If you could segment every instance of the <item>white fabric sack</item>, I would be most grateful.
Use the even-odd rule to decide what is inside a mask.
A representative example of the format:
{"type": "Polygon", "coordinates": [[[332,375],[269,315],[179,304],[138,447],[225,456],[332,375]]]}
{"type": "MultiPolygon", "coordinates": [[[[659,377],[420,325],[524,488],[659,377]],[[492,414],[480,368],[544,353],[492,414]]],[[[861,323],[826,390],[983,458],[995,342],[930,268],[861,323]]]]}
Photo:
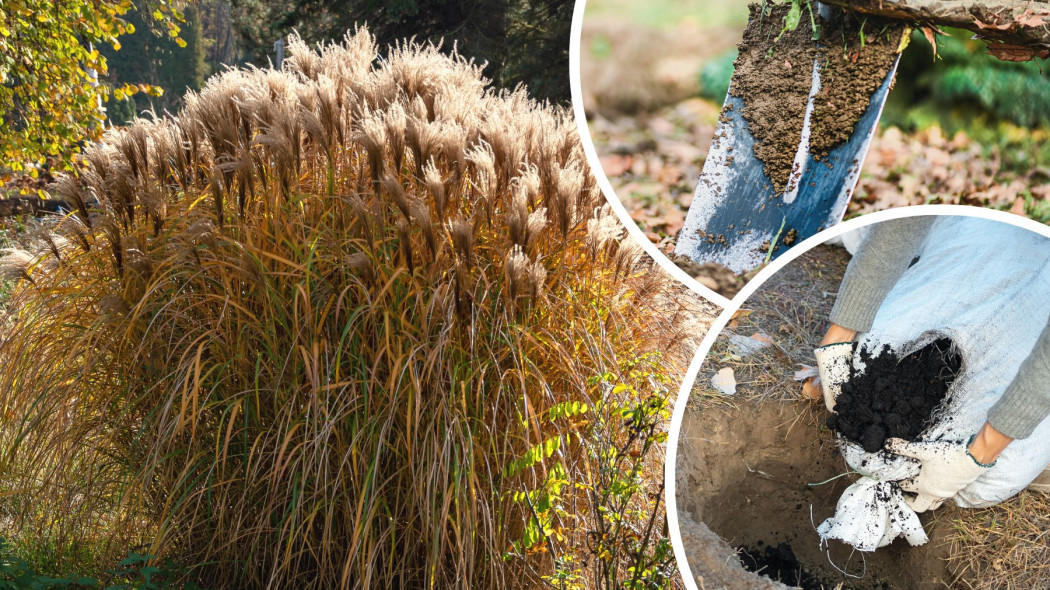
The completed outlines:
{"type": "Polygon", "coordinates": [[[928,538],[916,513],[909,508],[905,502],[900,486],[893,482],[916,476],[919,471],[918,463],[903,457],[882,453],[868,454],[858,445],[839,437],[839,444],[847,463],[864,475],[848,488],[838,500],[835,515],[822,523],[817,530],[823,544],[829,539],[837,539],[850,544],[860,551],[872,551],[889,544],[899,536],[904,536],[912,546],[927,543],[928,538]]]}
{"type": "MultiPolygon", "coordinates": [[[[920,258],[898,281],[878,311],[871,331],[861,338],[858,349],[877,350],[886,344],[899,355],[907,355],[944,336],[951,337],[963,359],[962,367],[948,394],[948,402],[935,423],[920,436],[921,440],[967,440],[986,420],[989,409],[999,399],[1034,346],[1050,314],[1050,241],[1037,233],[1000,222],[976,218],[938,216],[920,252],[920,258]]],[[[1012,442],[993,467],[953,498],[961,508],[994,505],[1019,493],[1050,464],[1050,420],[1044,420],[1029,438],[1012,442]]],[[[845,491],[823,537],[838,538],[859,548],[888,544],[885,534],[877,539],[866,530],[879,530],[879,526],[859,526],[851,534],[840,523],[851,515],[876,521],[899,507],[895,501],[875,500],[884,507],[866,518],[859,504],[869,498],[862,489],[873,486],[870,480],[893,481],[907,477],[897,477],[898,461],[887,461],[845,491]]],[[[862,459],[842,446],[847,462],[857,470],[862,459]]]]}

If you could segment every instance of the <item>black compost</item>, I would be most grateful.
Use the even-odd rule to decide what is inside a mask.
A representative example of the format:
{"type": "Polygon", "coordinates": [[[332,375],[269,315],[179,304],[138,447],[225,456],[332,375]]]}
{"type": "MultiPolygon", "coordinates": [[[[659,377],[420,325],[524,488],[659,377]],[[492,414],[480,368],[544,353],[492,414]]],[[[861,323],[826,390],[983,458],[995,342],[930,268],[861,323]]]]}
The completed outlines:
{"type": "Polygon", "coordinates": [[[867,350],[858,350],[865,369],[861,372],[851,371],[850,379],[843,385],[835,406],[835,411],[827,420],[827,426],[872,453],[880,451],[888,438],[900,438],[913,441],[932,423],[936,410],[945,400],[949,390],[960,371],[962,360],[949,338],[942,338],[902,358],[885,346],[873,353],[867,350]]]}

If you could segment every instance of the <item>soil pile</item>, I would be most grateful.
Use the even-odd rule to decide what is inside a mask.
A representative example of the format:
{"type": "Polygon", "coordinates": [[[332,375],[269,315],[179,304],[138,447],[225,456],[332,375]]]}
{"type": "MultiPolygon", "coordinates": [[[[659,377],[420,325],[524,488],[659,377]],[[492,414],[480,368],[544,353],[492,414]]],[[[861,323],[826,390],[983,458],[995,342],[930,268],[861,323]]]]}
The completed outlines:
{"type": "Polygon", "coordinates": [[[860,445],[869,453],[880,451],[887,437],[915,440],[932,421],[935,409],[943,402],[962,365],[962,358],[954,349],[951,339],[942,338],[903,358],[884,347],[874,353],[867,350],[859,350],[864,367],[863,372],[851,371],[850,379],[842,385],[842,392],[836,401],[835,411],[827,420],[828,427],[860,445]]]}
{"type": "Polygon", "coordinates": [[[811,87],[814,58],[819,60],[821,89],[815,98],[811,124],[810,151],[818,161],[851,136],[857,123],[870,104],[870,96],[884,80],[895,59],[903,28],[900,23],[871,17],[862,20],[848,13],[841,14],[831,23],[804,8],[797,27],[791,32],[783,26],[791,4],[771,5],[751,4],[749,23],[740,46],[729,93],[745,102],[743,115],[755,140],[754,151],[775,187],[787,190],[804,124],[806,105],[811,87]],[[815,35],[812,24],[818,24],[815,35]]]}

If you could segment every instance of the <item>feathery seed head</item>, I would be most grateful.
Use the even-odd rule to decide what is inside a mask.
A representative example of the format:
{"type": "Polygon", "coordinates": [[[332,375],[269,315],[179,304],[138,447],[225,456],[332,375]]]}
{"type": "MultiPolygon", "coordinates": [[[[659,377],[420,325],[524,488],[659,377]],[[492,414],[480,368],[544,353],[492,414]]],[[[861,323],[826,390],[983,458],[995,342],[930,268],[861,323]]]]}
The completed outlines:
{"type": "Polygon", "coordinates": [[[26,280],[30,282],[34,282],[29,273],[36,263],[37,259],[27,251],[16,248],[5,248],[0,251],[3,255],[0,258],[0,278],[7,280],[14,281],[26,280]]]}

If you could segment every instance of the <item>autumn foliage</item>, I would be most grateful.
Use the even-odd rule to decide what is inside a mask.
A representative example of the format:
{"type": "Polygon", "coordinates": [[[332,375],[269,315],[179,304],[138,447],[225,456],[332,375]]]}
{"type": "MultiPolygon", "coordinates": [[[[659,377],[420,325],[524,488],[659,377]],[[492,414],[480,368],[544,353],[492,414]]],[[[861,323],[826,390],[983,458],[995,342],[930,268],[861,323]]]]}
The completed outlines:
{"type": "MultiPolygon", "coordinates": [[[[133,6],[131,0],[71,0],[59,2],[48,0],[6,0],[0,10],[0,110],[3,120],[3,130],[0,134],[0,171],[35,173],[37,166],[52,157],[60,167],[68,167],[84,141],[101,137],[105,115],[99,106],[112,93],[118,99],[137,92],[160,93],[161,89],[147,85],[125,84],[112,88],[104,82],[108,64],[98,49],[104,44],[119,50],[119,37],[134,32],[134,28],[121,17],[133,6]]],[[[180,44],[178,22],[182,17],[173,0],[151,0],[142,4],[152,10],[154,22],[180,44]]]]}

